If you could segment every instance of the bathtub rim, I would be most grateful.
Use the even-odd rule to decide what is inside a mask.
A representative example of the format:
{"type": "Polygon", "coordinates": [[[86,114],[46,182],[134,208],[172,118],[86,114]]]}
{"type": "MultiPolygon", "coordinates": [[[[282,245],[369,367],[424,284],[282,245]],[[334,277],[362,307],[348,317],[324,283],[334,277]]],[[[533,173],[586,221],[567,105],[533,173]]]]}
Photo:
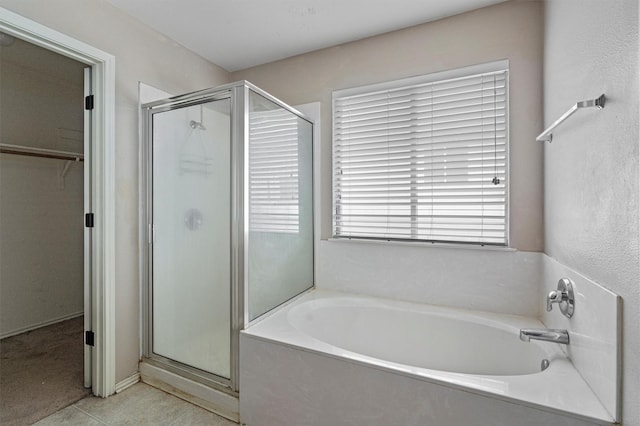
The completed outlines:
{"type": "MultiPolygon", "coordinates": [[[[554,355],[559,355],[544,372],[515,376],[472,375],[431,370],[424,368],[403,368],[408,366],[367,356],[336,347],[306,334],[294,327],[288,322],[287,313],[293,307],[308,300],[323,298],[332,298],[353,297],[401,305],[405,304],[480,316],[486,315],[494,319],[518,319],[527,327],[544,327],[540,320],[522,316],[432,305],[337,291],[311,288],[286,303],[251,322],[246,329],[241,331],[242,335],[265,342],[281,345],[292,349],[332,358],[338,360],[403,376],[409,378],[515,404],[598,424],[607,425],[615,424],[615,419],[605,408],[561,349],[553,350],[554,355]],[[582,405],[578,407],[545,404],[540,397],[538,401],[500,393],[464,380],[455,379],[474,377],[490,380],[505,380],[507,387],[511,381],[516,382],[533,378],[538,384],[555,391],[565,381],[570,381],[579,388],[582,405]],[[302,341],[295,341],[303,335],[302,341]],[[278,335],[272,336],[273,331],[278,335]]],[[[552,391],[546,399],[556,402],[552,391]]],[[[558,391],[556,396],[562,396],[558,391]]]]}

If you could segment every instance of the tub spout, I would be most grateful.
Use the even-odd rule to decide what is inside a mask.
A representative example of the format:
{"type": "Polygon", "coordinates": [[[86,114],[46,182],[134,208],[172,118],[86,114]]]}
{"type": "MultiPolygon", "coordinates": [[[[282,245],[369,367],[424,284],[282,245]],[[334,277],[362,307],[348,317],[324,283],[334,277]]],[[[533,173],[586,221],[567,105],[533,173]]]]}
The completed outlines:
{"type": "Polygon", "coordinates": [[[523,341],[528,342],[532,339],[557,343],[565,344],[569,344],[569,334],[567,330],[559,329],[520,329],[520,339],[523,341]]]}

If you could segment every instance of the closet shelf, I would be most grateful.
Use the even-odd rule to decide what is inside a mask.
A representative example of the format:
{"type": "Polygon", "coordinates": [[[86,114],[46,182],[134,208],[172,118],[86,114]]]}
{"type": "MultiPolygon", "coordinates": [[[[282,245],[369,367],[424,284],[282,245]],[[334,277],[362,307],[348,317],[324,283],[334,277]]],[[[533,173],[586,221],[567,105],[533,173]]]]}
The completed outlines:
{"type": "Polygon", "coordinates": [[[32,156],[36,157],[57,159],[71,161],[84,161],[84,156],[82,153],[78,153],[63,151],[23,146],[0,143],[0,153],[18,155],[32,156]]]}
{"type": "Polygon", "coordinates": [[[605,105],[605,95],[603,94],[596,99],[583,101],[578,102],[574,105],[557,120],[552,124],[543,132],[536,138],[536,141],[543,142],[552,142],[552,133],[554,129],[568,118],[578,110],[578,109],[590,107],[595,107],[599,109],[603,109],[605,105]]]}

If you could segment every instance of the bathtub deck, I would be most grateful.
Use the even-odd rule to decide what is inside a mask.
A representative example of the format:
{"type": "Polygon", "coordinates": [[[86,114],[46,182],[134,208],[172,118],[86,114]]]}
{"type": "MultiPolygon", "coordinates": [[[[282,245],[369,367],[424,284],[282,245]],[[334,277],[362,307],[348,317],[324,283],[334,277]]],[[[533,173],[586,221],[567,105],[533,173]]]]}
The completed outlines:
{"type": "MultiPolygon", "coordinates": [[[[342,293],[315,290],[255,323],[241,333],[241,354],[243,365],[248,367],[243,384],[243,395],[251,398],[251,383],[263,383],[262,378],[246,376],[262,374],[250,368],[252,363],[259,362],[263,368],[278,369],[277,358],[272,366],[264,354],[264,348],[275,345],[293,350],[279,356],[292,356],[304,365],[305,353],[313,355],[309,358],[319,362],[317,355],[334,361],[328,363],[333,370],[340,369],[338,361],[347,365],[358,365],[358,375],[362,369],[372,369],[393,375],[386,375],[384,381],[405,379],[406,383],[422,382],[422,388],[414,390],[419,393],[428,388],[431,396],[435,389],[444,394],[454,393],[453,400],[471,394],[487,399],[504,402],[534,411],[560,415],[579,424],[613,424],[613,418],[604,408],[569,360],[558,350],[559,356],[553,359],[549,368],[541,373],[513,376],[488,376],[451,373],[399,364],[351,352],[328,344],[299,331],[289,322],[288,313],[292,307],[311,300],[350,297],[359,297],[395,307],[405,306],[416,310],[416,304],[360,296],[346,295],[342,293]],[[267,345],[260,345],[262,354],[256,354],[254,360],[248,359],[255,355],[246,354],[246,348],[260,342],[267,345]]],[[[501,314],[481,313],[493,321],[502,321],[517,329],[527,327],[540,329],[544,325],[536,319],[501,314]]],[[[320,381],[322,376],[332,376],[332,371],[319,371],[315,368],[307,373],[301,368],[300,374],[308,375],[317,374],[316,380],[320,381]]],[[[279,398],[276,384],[273,389],[260,389],[261,393],[279,398]]],[[[459,309],[447,309],[460,316],[479,314],[459,309]]],[[[419,309],[431,310],[441,310],[446,308],[421,305],[419,309]]],[[[350,383],[342,383],[338,386],[349,387],[350,383]]],[[[312,390],[298,389],[303,394],[312,390]]],[[[314,379],[310,379],[308,386],[312,386],[314,379]]],[[[378,387],[384,387],[385,383],[378,383],[378,387]]],[[[349,372],[355,367],[345,367],[349,372]]],[[[514,340],[519,338],[514,331],[514,340]]],[[[268,381],[278,381],[274,377],[268,381]]],[[[259,402],[256,407],[262,406],[259,402]]]]}

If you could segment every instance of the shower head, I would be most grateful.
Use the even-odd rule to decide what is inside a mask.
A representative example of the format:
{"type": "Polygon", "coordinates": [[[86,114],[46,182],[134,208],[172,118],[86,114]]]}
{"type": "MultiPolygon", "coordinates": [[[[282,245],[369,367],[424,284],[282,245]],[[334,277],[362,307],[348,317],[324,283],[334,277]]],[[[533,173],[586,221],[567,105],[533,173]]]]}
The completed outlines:
{"type": "Polygon", "coordinates": [[[191,120],[189,123],[190,127],[193,129],[207,130],[206,129],[206,127],[200,122],[194,121],[196,120],[191,120]]]}

